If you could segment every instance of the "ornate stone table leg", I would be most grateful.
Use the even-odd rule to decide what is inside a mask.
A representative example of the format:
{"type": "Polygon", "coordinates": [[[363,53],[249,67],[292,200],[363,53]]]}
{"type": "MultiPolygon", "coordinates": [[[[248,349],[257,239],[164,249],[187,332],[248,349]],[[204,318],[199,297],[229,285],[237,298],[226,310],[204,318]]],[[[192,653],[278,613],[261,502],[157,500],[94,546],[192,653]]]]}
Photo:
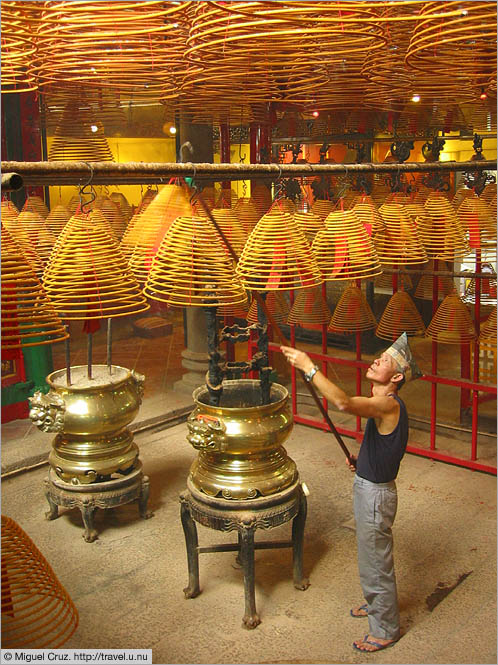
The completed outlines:
{"type": "Polygon", "coordinates": [[[90,500],[83,500],[80,505],[80,509],[85,529],[83,537],[86,542],[94,542],[98,537],[98,533],[94,526],[94,515],[96,508],[95,504],[90,500]]]}
{"type": "Polygon", "coordinates": [[[293,521],[292,526],[293,558],[293,577],[294,587],[299,590],[306,590],[309,586],[309,580],[303,576],[303,549],[304,531],[307,512],[307,502],[306,497],[301,487],[299,487],[299,504],[298,511],[293,521]]]}
{"type": "Polygon", "coordinates": [[[242,521],[237,525],[241,536],[240,558],[243,566],[244,580],[245,606],[245,613],[243,619],[243,625],[248,629],[255,629],[261,622],[256,610],[255,599],[255,577],[254,554],[254,542],[255,522],[253,518],[246,521],[242,521]]]}
{"type": "Polygon", "coordinates": [[[185,494],[180,494],[181,512],[181,520],[185,536],[187,552],[189,580],[188,586],[183,590],[186,598],[194,598],[200,594],[199,573],[198,535],[196,525],[190,513],[190,509],[188,499],[185,494]]]}
{"type": "Polygon", "coordinates": [[[147,511],[147,505],[149,497],[150,491],[150,484],[148,476],[143,476],[141,486],[141,492],[138,500],[139,514],[143,519],[147,519],[151,518],[155,514],[151,511],[147,511]]]}
{"type": "Polygon", "coordinates": [[[45,513],[46,520],[55,520],[58,516],[58,506],[53,500],[50,491],[50,483],[47,477],[44,481],[45,487],[45,496],[49,504],[49,511],[45,513]]]}

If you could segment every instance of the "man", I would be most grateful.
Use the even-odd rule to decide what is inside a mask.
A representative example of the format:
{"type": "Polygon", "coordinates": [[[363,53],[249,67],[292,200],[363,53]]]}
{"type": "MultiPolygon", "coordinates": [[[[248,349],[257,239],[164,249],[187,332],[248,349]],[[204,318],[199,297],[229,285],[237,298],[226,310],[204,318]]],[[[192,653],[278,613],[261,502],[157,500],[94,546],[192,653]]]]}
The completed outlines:
{"type": "Polygon", "coordinates": [[[340,411],[367,418],[362,444],[357,458],[352,455],[352,464],[347,460],[348,466],[356,473],[353,485],[359,571],[361,584],[366,604],[352,609],[350,613],[354,618],[369,617],[369,632],[364,638],[353,643],[354,648],[363,652],[375,652],[394,644],[400,637],[399,614],[393,556],[393,541],[391,528],[397,511],[397,494],[395,481],[408,439],[408,418],[405,405],[397,394],[403,383],[421,375],[410,350],[407,336],[405,332],[367,368],[366,377],[373,384],[371,397],[357,396],[350,397],[339,387],[324,376],[306,353],[286,346],[280,347],[289,363],[304,372],[306,380],[312,382],[325,398],[340,411]]]}

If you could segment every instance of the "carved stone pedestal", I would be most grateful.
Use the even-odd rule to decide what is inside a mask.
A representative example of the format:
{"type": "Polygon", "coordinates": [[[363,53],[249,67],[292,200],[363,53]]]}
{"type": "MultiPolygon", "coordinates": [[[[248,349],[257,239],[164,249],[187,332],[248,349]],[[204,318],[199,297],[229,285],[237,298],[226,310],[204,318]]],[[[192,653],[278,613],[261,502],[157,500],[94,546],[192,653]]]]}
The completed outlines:
{"type": "Polygon", "coordinates": [[[50,509],[46,514],[47,519],[52,520],[58,518],[58,506],[70,508],[76,507],[80,509],[85,529],[83,536],[86,542],[93,542],[99,537],[94,525],[94,513],[97,508],[113,508],[133,501],[137,501],[140,516],[145,519],[152,517],[153,513],[146,510],[149,496],[149,478],[142,473],[142,464],[138,461],[138,466],[128,474],[107,481],[83,485],[74,485],[65,482],[58,477],[54,470],[50,469],[48,477],[44,479],[45,487],[45,493],[50,509]]]}
{"type": "Polygon", "coordinates": [[[299,481],[276,495],[248,500],[236,501],[209,497],[199,491],[188,481],[187,490],[180,495],[182,525],[185,534],[188,564],[189,582],[184,591],[186,598],[194,598],[201,593],[199,582],[199,554],[204,553],[234,551],[238,553],[237,558],[243,569],[245,598],[245,611],[242,624],[249,629],[255,628],[260,622],[255,603],[255,577],[254,554],[255,549],[265,549],[293,547],[293,578],[295,589],[306,590],[310,583],[303,575],[303,541],[307,507],[306,498],[299,481]],[[237,530],[239,543],[215,545],[210,547],[198,547],[197,522],[209,528],[227,532],[237,530]],[[292,519],[292,541],[254,542],[256,528],[268,530],[286,523],[292,519]]]}

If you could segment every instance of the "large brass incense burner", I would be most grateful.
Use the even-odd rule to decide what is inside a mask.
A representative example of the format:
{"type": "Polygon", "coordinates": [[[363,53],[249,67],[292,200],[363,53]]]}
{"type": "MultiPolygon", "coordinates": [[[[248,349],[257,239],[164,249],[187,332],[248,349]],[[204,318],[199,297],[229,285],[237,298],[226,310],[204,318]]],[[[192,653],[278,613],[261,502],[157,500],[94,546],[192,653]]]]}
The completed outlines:
{"type": "Polygon", "coordinates": [[[71,383],[67,385],[65,369],[52,372],[46,380],[50,387],[48,394],[37,392],[31,399],[30,418],[39,429],[46,432],[57,432],[49,458],[49,463],[60,479],[73,485],[81,485],[104,481],[116,473],[127,474],[137,465],[139,451],[127,426],[136,416],[140,407],[143,390],[144,377],[136,372],[114,365],[93,365],[91,379],[87,374],[87,366],[71,366],[71,383]]]}
{"type": "Polygon", "coordinates": [[[281,385],[273,383],[270,388],[270,402],[262,405],[261,384],[259,380],[239,379],[224,381],[219,405],[209,405],[209,389],[203,385],[194,391],[193,396],[196,406],[188,420],[188,440],[199,452],[190,469],[190,479],[194,486],[207,495],[224,499],[244,500],[268,496],[284,490],[297,481],[298,473],[295,464],[282,445],[294,427],[287,389],[281,385]]]}

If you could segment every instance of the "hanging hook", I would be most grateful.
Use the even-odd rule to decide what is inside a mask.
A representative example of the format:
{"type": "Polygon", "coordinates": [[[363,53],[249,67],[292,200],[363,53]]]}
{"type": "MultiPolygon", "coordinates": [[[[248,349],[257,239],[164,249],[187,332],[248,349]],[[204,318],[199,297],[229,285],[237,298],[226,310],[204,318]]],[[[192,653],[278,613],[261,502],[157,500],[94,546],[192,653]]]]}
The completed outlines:
{"type": "Polygon", "coordinates": [[[88,162],[84,162],[90,170],[90,176],[88,180],[84,185],[80,185],[79,189],[80,209],[83,214],[87,214],[84,208],[90,205],[95,201],[97,197],[95,191],[92,186],[90,192],[91,196],[90,200],[86,202],[83,202],[83,195],[86,194],[85,189],[91,184],[93,180],[94,172],[92,165],[88,162]]]}

